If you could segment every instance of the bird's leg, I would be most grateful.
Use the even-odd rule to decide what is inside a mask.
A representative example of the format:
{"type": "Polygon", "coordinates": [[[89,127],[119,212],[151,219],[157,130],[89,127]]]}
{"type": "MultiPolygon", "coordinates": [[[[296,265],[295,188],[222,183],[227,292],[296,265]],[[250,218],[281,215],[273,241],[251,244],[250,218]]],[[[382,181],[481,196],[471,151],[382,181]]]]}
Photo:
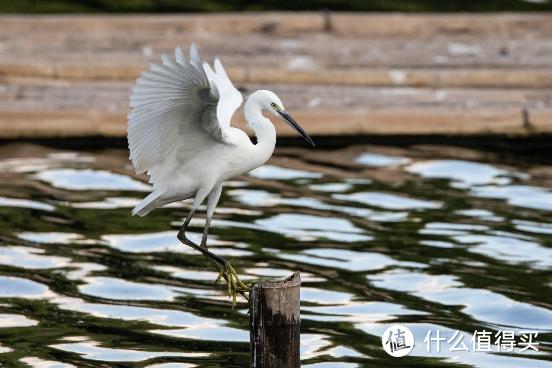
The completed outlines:
{"type": "MultiPolygon", "coordinates": [[[[223,277],[227,282],[229,294],[232,298],[235,305],[236,291],[240,292],[247,299],[245,293],[249,290],[249,286],[243,283],[239,278],[238,274],[229,262],[225,260],[224,263],[224,268],[220,270],[219,275],[214,283],[217,283],[223,277]]],[[[207,198],[207,203],[206,220],[201,243],[201,248],[207,249],[207,239],[211,221],[215,208],[220,198],[222,187],[222,185],[218,185],[210,192],[207,198]]]]}
{"type": "Polygon", "coordinates": [[[183,244],[187,245],[196,250],[202,253],[213,265],[219,269],[219,271],[224,270],[224,265],[226,261],[221,257],[218,256],[206,249],[198,245],[186,237],[184,232],[182,230],[178,233],[177,237],[183,244]]]}
{"type": "Polygon", "coordinates": [[[183,224],[179,230],[177,237],[181,242],[195,249],[196,247],[199,248],[199,246],[192,241],[186,237],[186,231],[189,224],[196,210],[199,205],[195,199],[194,202],[190,210],[188,215],[183,224]]]}
{"type": "Polygon", "coordinates": [[[217,186],[208,196],[207,215],[206,224],[203,235],[201,245],[198,245],[186,237],[186,230],[196,210],[205,197],[197,194],[191,209],[187,217],[179,231],[177,237],[183,243],[202,253],[207,260],[218,269],[219,273],[215,284],[223,277],[227,283],[229,296],[232,298],[233,305],[236,303],[236,296],[238,292],[247,299],[246,293],[249,289],[249,286],[243,283],[239,278],[237,273],[230,263],[223,258],[213,253],[207,249],[206,241],[211,219],[216,205],[220,197],[221,187],[217,186]]]}
{"type": "Polygon", "coordinates": [[[201,247],[207,249],[207,243],[206,245],[209,230],[212,217],[216,206],[219,200],[221,194],[222,186],[218,185],[211,191],[207,197],[207,203],[206,220],[202,238],[201,243],[201,247]]]}
{"type": "Polygon", "coordinates": [[[222,258],[217,256],[209,251],[205,248],[198,245],[191,240],[186,237],[186,230],[198,207],[200,202],[197,196],[188,215],[183,224],[179,230],[177,237],[182,243],[191,247],[197,250],[203,254],[206,258],[218,268],[222,270],[225,262],[222,258]]]}
{"type": "Polygon", "coordinates": [[[231,264],[223,258],[213,253],[206,248],[198,245],[186,237],[185,232],[185,226],[183,225],[177,236],[182,243],[189,246],[202,253],[205,258],[218,269],[219,274],[215,282],[216,285],[222,277],[227,282],[229,295],[232,299],[232,303],[235,304],[237,293],[241,294],[245,299],[249,299],[246,293],[249,291],[249,285],[244,284],[239,278],[237,273],[231,264]]]}
{"type": "Polygon", "coordinates": [[[210,225],[211,219],[210,217],[207,217],[206,220],[202,238],[200,245],[202,248],[207,249],[207,244],[208,233],[210,225]]]}

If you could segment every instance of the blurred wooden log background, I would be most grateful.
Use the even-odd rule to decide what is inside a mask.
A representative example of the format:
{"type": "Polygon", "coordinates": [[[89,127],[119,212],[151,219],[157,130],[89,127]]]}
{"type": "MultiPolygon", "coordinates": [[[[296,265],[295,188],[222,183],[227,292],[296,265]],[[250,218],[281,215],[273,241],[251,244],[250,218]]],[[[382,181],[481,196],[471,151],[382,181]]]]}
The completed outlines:
{"type": "MultiPolygon", "coordinates": [[[[246,94],[260,88],[272,89],[280,95],[286,106],[311,135],[402,134],[479,134],[533,135],[552,131],[552,15],[527,14],[435,15],[316,13],[242,13],[214,15],[50,16],[0,16],[0,137],[122,136],[126,134],[126,114],[131,85],[150,60],[157,61],[161,52],[171,52],[177,44],[186,47],[194,40],[207,60],[219,55],[236,85],[246,94]]],[[[294,135],[289,128],[279,123],[280,135],[294,135]]],[[[240,111],[235,117],[238,126],[243,126],[242,115],[240,111]]]]}

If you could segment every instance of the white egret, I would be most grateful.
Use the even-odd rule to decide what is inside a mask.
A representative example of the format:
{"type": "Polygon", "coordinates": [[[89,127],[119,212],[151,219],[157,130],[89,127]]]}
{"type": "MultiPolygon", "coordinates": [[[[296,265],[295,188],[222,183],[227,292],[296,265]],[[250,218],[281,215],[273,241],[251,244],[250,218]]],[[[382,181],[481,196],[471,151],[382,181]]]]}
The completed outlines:
{"type": "Polygon", "coordinates": [[[256,135],[257,143],[253,144],[245,132],[230,125],[232,115],[242,103],[243,97],[233,85],[219,59],[214,59],[214,70],[202,59],[193,43],[190,50],[190,62],[186,60],[180,47],[176,48],[174,58],[166,54],[162,55],[162,64],[151,63],[149,69],[143,72],[137,80],[130,97],[128,120],[128,141],[131,160],[137,173],[148,173],[154,191],[133,209],[132,215],[144,216],[154,209],[174,202],[193,198],[192,206],[177,236],[181,242],[201,252],[220,271],[217,281],[222,277],[227,281],[229,293],[235,303],[236,292],[245,296],[248,286],[240,281],[234,268],[225,260],[207,249],[207,237],[212,216],[221,194],[222,184],[228,180],[263,165],[272,155],[276,141],[276,131],[271,121],[262,114],[266,112],[281,118],[298,131],[301,136],[314,146],[313,141],[287,112],[276,94],[267,90],[258,90],[248,97],[243,107],[245,119],[256,135]],[[206,220],[201,244],[197,245],[186,237],[186,230],[197,208],[207,198],[206,220]]]}

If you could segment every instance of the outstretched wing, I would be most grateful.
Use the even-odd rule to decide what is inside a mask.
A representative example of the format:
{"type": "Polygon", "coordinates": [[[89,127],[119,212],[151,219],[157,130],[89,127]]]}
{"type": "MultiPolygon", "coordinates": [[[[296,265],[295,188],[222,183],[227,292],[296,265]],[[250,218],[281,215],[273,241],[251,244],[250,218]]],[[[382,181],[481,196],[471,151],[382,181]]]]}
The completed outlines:
{"type": "Polygon", "coordinates": [[[173,164],[184,165],[202,150],[214,144],[229,144],[227,134],[231,117],[243,100],[241,94],[232,84],[218,59],[215,62],[215,73],[207,63],[203,63],[196,48],[193,44],[190,51],[190,62],[187,62],[181,49],[176,47],[174,59],[168,55],[162,55],[163,64],[151,63],[149,69],[143,72],[136,82],[130,97],[130,105],[131,111],[128,115],[128,140],[131,159],[137,173],[148,173],[154,186],[174,170],[173,164]]]}
{"type": "Polygon", "coordinates": [[[214,82],[218,90],[220,96],[219,103],[217,107],[217,116],[221,125],[224,127],[229,127],[230,125],[231,118],[234,113],[242,103],[243,99],[242,95],[234,86],[225,71],[219,59],[215,57],[214,64],[215,72],[208,63],[204,62],[203,67],[209,79],[214,82]]]}

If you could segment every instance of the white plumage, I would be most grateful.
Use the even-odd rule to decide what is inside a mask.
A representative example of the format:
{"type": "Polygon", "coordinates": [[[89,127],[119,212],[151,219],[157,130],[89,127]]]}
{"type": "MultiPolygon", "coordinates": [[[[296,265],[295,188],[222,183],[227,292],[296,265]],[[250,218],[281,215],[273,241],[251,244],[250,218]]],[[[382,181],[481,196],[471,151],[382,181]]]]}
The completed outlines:
{"type": "Polygon", "coordinates": [[[151,63],[149,69],[142,73],[133,89],[129,104],[132,110],[128,116],[128,137],[130,156],[137,173],[147,173],[154,188],[153,192],[133,210],[133,214],[143,216],[155,208],[175,201],[191,198],[202,186],[205,197],[216,186],[233,176],[242,174],[264,163],[272,153],[275,141],[274,129],[269,121],[261,115],[260,110],[275,111],[269,104],[274,103],[284,111],[280,99],[269,91],[258,91],[249,98],[249,102],[255,102],[257,109],[245,109],[248,121],[258,135],[259,142],[254,146],[243,131],[230,126],[231,117],[243,101],[242,95],[232,84],[219,59],[215,59],[214,70],[207,63],[202,61],[196,48],[193,44],[190,53],[190,62],[187,62],[180,47],[176,48],[175,59],[166,54],[162,55],[163,65],[151,63]]]}
{"type": "MultiPolygon", "coordinates": [[[[151,63],[149,69],[143,72],[137,80],[130,97],[131,111],[128,115],[128,140],[131,159],[137,173],[148,173],[154,191],[135,207],[131,214],[143,216],[162,205],[194,197],[193,205],[179,235],[182,241],[186,240],[184,231],[197,208],[207,197],[207,218],[201,248],[206,248],[207,233],[212,215],[220,196],[222,183],[231,178],[245,173],[265,163],[271,157],[276,141],[276,131],[270,120],[261,113],[265,111],[282,118],[298,131],[308,141],[314,145],[311,139],[286,112],[281,101],[274,93],[264,90],[256,91],[249,96],[244,106],[245,118],[257,136],[257,144],[253,144],[247,135],[241,130],[230,126],[231,118],[243,101],[242,95],[232,84],[219,59],[214,60],[214,69],[201,59],[196,48],[192,43],[189,62],[180,48],[176,48],[174,58],[166,54],[162,55],[162,64],[151,63]]],[[[220,257],[210,260],[220,263],[220,257]]]]}

